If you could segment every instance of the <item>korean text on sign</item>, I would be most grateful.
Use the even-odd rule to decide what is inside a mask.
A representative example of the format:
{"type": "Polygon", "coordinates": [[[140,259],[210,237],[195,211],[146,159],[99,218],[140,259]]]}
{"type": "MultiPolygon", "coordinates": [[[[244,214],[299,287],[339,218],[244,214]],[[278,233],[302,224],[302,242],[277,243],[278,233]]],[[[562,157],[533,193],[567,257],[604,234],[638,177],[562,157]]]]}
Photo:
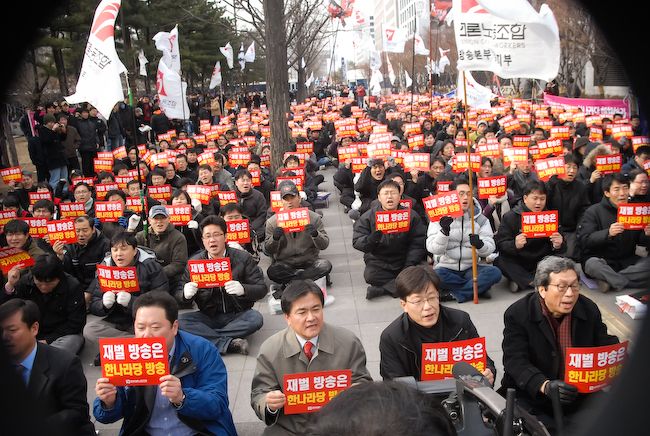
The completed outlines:
{"type": "Polygon", "coordinates": [[[102,222],[117,222],[120,217],[123,216],[123,202],[95,202],[95,216],[102,222]]]}
{"type": "Polygon", "coordinates": [[[284,407],[284,414],[310,413],[318,410],[340,392],[351,386],[351,370],[338,370],[334,371],[316,371],[307,373],[289,374],[284,376],[283,385],[283,390],[286,397],[286,403],[284,407]]]}
{"type": "Polygon", "coordinates": [[[506,194],[507,187],[507,176],[495,176],[497,177],[481,178],[478,179],[478,187],[479,199],[487,199],[493,196],[500,197],[506,194]]]}
{"type": "Polygon", "coordinates": [[[210,199],[211,195],[211,187],[204,185],[188,185],[186,191],[188,195],[189,195],[191,199],[198,199],[201,203],[201,204],[205,205],[209,204],[210,199]]]}
{"type": "Polygon", "coordinates": [[[42,238],[48,234],[47,225],[48,222],[46,218],[35,218],[20,218],[20,220],[26,222],[30,227],[29,231],[29,235],[33,238],[42,238]]]}
{"type": "Polygon", "coordinates": [[[626,355],[628,341],[622,343],[601,347],[567,348],[566,352],[565,373],[565,382],[577,387],[579,393],[589,393],[598,391],[611,384],[614,378],[618,376],[621,372],[626,355]]]}
{"type": "Polygon", "coordinates": [[[527,238],[544,237],[549,237],[558,231],[558,211],[543,211],[541,212],[534,212],[522,213],[522,232],[527,238]]]}
{"type": "Polygon", "coordinates": [[[278,226],[284,228],[286,232],[295,232],[304,230],[305,226],[310,223],[309,212],[307,208],[298,208],[296,209],[292,209],[280,211],[276,214],[278,226]]]}
{"type": "Polygon", "coordinates": [[[169,202],[171,198],[171,185],[163,185],[161,186],[152,186],[148,187],[148,193],[150,197],[158,201],[162,201],[169,202]]]}
{"type": "Polygon", "coordinates": [[[556,175],[560,178],[564,178],[566,174],[564,156],[558,156],[560,157],[555,157],[536,161],[535,165],[539,179],[543,181],[548,181],[551,177],[556,175]]]}
{"type": "Polygon", "coordinates": [[[375,212],[375,219],[376,229],[381,231],[386,234],[404,232],[408,232],[410,225],[410,217],[411,209],[400,209],[395,211],[379,211],[375,212]]]}
{"type": "Polygon", "coordinates": [[[457,191],[455,190],[424,198],[423,201],[428,216],[431,222],[437,222],[444,216],[449,216],[453,218],[464,215],[462,209],[457,191]]]}
{"type": "Polygon", "coordinates": [[[191,205],[166,205],[167,210],[170,216],[170,222],[175,225],[186,226],[192,218],[191,213],[191,205]]]}
{"type": "Polygon", "coordinates": [[[100,287],[103,292],[112,292],[117,293],[122,291],[131,293],[140,291],[136,270],[135,267],[116,267],[101,265],[97,265],[97,275],[100,287]]]}
{"type": "Polygon", "coordinates": [[[227,242],[237,242],[241,244],[250,242],[250,236],[249,219],[242,219],[244,220],[227,221],[227,242]]]}
{"type": "Polygon", "coordinates": [[[412,153],[404,157],[404,163],[405,171],[409,172],[412,170],[416,169],[419,171],[429,172],[429,163],[430,153],[412,153]]]}
{"type": "Polygon", "coordinates": [[[237,196],[235,191],[218,191],[218,196],[221,207],[229,203],[237,203],[237,196]]]}
{"type": "Polygon", "coordinates": [[[279,191],[271,191],[270,194],[271,210],[275,213],[282,209],[283,206],[281,196],[279,191]]]}
{"type": "Polygon", "coordinates": [[[224,286],[225,283],[232,280],[231,266],[230,259],[226,257],[227,258],[199,260],[189,260],[189,268],[191,281],[198,284],[199,288],[207,288],[224,286]]]}
{"type": "MultiPolygon", "coordinates": [[[[126,204],[127,209],[133,210],[133,211],[137,213],[141,213],[142,211],[142,198],[138,197],[127,197],[126,204]]],[[[146,198],[145,201],[146,203],[146,198]]]]}
{"type": "MultiPolygon", "coordinates": [[[[112,169],[113,163],[112,159],[94,159],[93,161],[94,165],[94,172],[97,173],[102,172],[100,171],[112,172],[112,169]]],[[[112,154],[111,157],[112,158],[112,154]]]]}
{"type": "Polygon", "coordinates": [[[63,219],[65,220],[51,221],[47,223],[47,229],[51,245],[58,241],[62,241],[65,244],[77,243],[77,235],[76,233],[73,219],[63,219]]]}
{"type": "Polygon", "coordinates": [[[95,189],[96,199],[99,200],[104,200],[108,192],[114,190],[118,190],[120,186],[116,183],[107,183],[105,184],[99,184],[95,185],[95,189]]]}
{"type": "Polygon", "coordinates": [[[22,181],[22,173],[20,167],[13,167],[0,170],[0,174],[4,183],[7,184],[11,181],[18,183],[22,181]]]}
{"type": "Polygon", "coordinates": [[[16,247],[1,249],[0,252],[0,265],[3,274],[7,274],[13,267],[17,266],[21,268],[34,265],[34,260],[28,253],[21,249],[16,247]]]}
{"type": "Polygon", "coordinates": [[[421,381],[439,380],[448,378],[452,378],[452,368],[455,363],[462,362],[466,362],[473,366],[480,372],[486,371],[487,358],[485,346],[485,337],[470,339],[461,341],[442,343],[422,343],[421,381]]]}
{"type": "Polygon", "coordinates": [[[131,386],[158,385],[162,376],[169,374],[168,352],[165,338],[135,338],[103,339],[99,340],[100,357],[102,370],[102,377],[108,378],[110,383],[117,386],[131,386]]]}
{"type": "Polygon", "coordinates": [[[650,222],[650,203],[628,203],[624,204],[619,204],[617,218],[617,222],[623,224],[626,230],[640,230],[645,228],[650,222]]]}
{"type": "Polygon", "coordinates": [[[596,156],[596,170],[601,171],[602,175],[620,172],[623,160],[622,158],[622,154],[614,154],[616,155],[596,156]]]}
{"type": "Polygon", "coordinates": [[[1,231],[5,224],[11,220],[17,218],[17,214],[15,210],[7,210],[5,211],[0,211],[0,231],[1,231]]]}
{"type": "Polygon", "coordinates": [[[528,162],[528,149],[525,147],[518,147],[516,148],[508,148],[503,150],[503,162],[505,167],[509,166],[513,163],[517,165],[520,164],[524,164],[528,162]]]}
{"type": "Polygon", "coordinates": [[[551,154],[558,155],[562,155],[562,140],[558,138],[554,138],[556,139],[551,139],[539,141],[537,143],[539,155],[542,157],[545,157],[551,154]]]}
{"type": "Polygon", "coordinates": [[[48,192],[30,192],[28,193],[29,197],[29,201],[30,205],[34,204],[38,201],[44,199],[52,201],[52,196],[51,192],[47,191],[48,192]]]}

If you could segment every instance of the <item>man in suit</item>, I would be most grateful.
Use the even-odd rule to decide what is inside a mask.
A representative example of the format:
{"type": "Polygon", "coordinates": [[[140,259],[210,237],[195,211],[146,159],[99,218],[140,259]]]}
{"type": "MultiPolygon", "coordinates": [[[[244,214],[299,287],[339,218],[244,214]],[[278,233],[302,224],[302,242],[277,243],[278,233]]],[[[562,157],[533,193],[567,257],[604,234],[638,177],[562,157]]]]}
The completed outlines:
{"type": "Polygon", "coordinates": [[[48,434],[59,435],[95,435],[94,427],[89,418],[89,409],[86,397],[87,386],[81,363],[78,357],[69,352],[46,345],[43,341],[37,341],[36,337],[39,331],[39,323],[40,315],[38,307],[33,301],[15,298],[0,306],[0,330],[9,355],[15,368],[27,389],[27,394],[32,408],[45,419],[44,424],[48,434]]]}
{"type": "Polygon", "coordinates": [[[283,409],[286,402],[286,397],[282,390],[284,375],[318,371],[351,369],[353,383],[373,380],[366,367],[365,351],[359,339],[351,332],[345,329],[324,323],[323,318],[324,297],[320,288],[311,280],[298,280],[293,282],[284,290],[281,302],[282,308],[288,327],[272,336],[262,344],[259,354],[252,384],[251,405],[260,419],[267,425],[263,435],[293,435],[302,433],[309,419],[309,414],[297,414],[285,415],[283,409]]]}

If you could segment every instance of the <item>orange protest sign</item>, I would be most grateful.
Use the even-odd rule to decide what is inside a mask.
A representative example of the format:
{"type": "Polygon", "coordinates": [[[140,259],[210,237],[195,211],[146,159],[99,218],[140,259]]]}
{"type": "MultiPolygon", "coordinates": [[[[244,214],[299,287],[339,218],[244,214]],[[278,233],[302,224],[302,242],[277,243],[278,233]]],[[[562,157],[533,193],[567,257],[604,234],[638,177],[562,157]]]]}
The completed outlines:
{"type": "Polygon", "coordinates": [[[558,215],[558,211],[544,211],[540,212],[523,212],[521,220],[522,232],[527,238],[548,237],[557,232],[559,223],[558,215]]]}
{"type": "Polygon", "coordinates": [[[271,210],[275,213],[282,209],[283,206],[281,196],[279,191],[271,191],[270,194],[271,210]]]}
{"type": "Polygon", "coordinates": [[[250,242],[250,232],[249,221],[250,220],[246,219],[241,220],[227,221],[227,242],[237,242],[241,244],[250,242]]]}
{"type": "Polygon", "coordinates": [[[387,133],[388,126],[384,124],[374,124],[372,130],[373,133],[387,133]]]}
{"type": "Polygon", "coordinates": [[[210,186],[202,185],[188,185],[186,191],[188,195],[189,195],[191,199],[198,199],[201,203],[201,204],[205,205],[209,204],[210,199],[211,195],[211,190],[210,186]]]}
{"type": "Polygon", "coordinates": [[[48,192],[30,192],[28,193],[29,197],[29,201],[30,205],[34,204],[38,201],[43,199],[52,201],[52,196],[51,192],[47,191],[48,192]]]}
{"type": "Polygon", "coordinates": [[[122,190],[126,189],[127,183],[132,180],[134,180],[135,179],[129,176],[122,177],[116,176],[115,179],[118,186],[118,189],[122,190]]]}
{"type": "MultiPolygon", "coordinates": [[[[470,165],[468,163],[468,157],[467,153],[457,153],[452,158],[452,169],[454,173],[461,173],[467,171],[470,165]]],[[[481,165],[481,155],[476,153],[470,153],[471,170],[474,172],[479,172],[481,165]]]]}
{"type": "Polygon", "coordinates": [[[209,165],[214,165],[215,163],[214,153],[210,151],[204,151],[204,152],[198,155],[197,158],[197,163],[200,165],[206,164],[209,165]]]}
{"type": "Polygon", "coordinates": [[[619,204],[618,207],[617,222],[624,224],[625,229],[630,230],[643,230],[650,222],[650,203],[628,203],[624,204],[619,204]]]}
{"type": "Polygon", "coordinates": [[[650,177],[650,160],[646,161],[645,161],[643,165],[643,168],[648,174],[650,177]]]}
{"type": "Polygon", "coordinates": [[[487,357],[485,346],[485,337],[452,342],[436,343],[422,343],[421,381],[425,381],[440,380],[448,378],[453,378],[452,373],[452,368],[455,363],[462,362],[468,363],[474,367],[480,372],[486,371],[487,357]]]}
{"type": "Polygon", "coordinates": [[[444,216],[449,216],[453,218],[464,215],[462,209],[457,191],[455,190],[424,198],[423,201],[428,216],[431,222],[437,222],[444,216]]]}
{"type": "Polygon", "coordinates": [[[512,163],[519,164],[524,164],[528,162],[528,147],[519,147],[517,148],[507,148],[503,150],[503,161],[505,167],[509,167],[512,163]]]}
{"type": "Polygon", "coordinates": [[[478,181],[478,187],[479,199],[487,199],[493,196],[499,197],[505,195],[507,188],[507,176],[495,176],[497,177],[479,178],[478,181]]]}
{"type": "Polygon", "coordinates": [[[47,226],[47,222],[48,222],[46,218],[18,218],[22,221],[26,222],[30,227],[29,231],[29,235],[33,238],[42,238],[48,234],[47,226]]]}
{"type": "Polygon", "coordinates": [[[369,143],[366,148],[367,155],[371,158],[382,158],[390,156],[391,142],[376,142],[374,143],[369,143]]]}
{"type": "Polygon", "coordinates": [[[60,203],[59,206],[63,218],[74,218],[86,214],[85,206],[84,203],[77,202],[73,203],[60,203]]]}
{"type": "Polygon", "coordinates": [[[54,242],[61,241],[65,244],[77,243],[77,236],[74,225],[74,219],[65,219],[63,220],[51,221],[47,223],[47,230],[50,241],[50,245],[54,245],[54,242]]]}
{"type": "Polygon", "coordinates": [[[650,146],[650,137],[646,136],[640,136],[636,137],[632,137],[631,139],[634,151],[635,152],[639,147],[644,146],[650,146]]]}
{"type": "Polygon", "coordinates": [[[566,140],[570,139],[570,127],[568,126],[553,126],[550,130],[550,138],[553,139],[558,138],[562,140],[566,140]]]}
{"type": "Polygon", "coordinates": [[[158,201],[162,201],[169,202],[171,198],[171,185],[164,185],[160,186],[152,186],[148,187],[148,193],[150,197],[158,201]]]}
{"type": "Polygon", "coordinates": [[[417,135],[409,136],[407,139],[409,149],[412,150],[415,148],[420,148],[424,147],[424,136],[423,134],[419,134],[417,135]]]}
{"type": "Polygon", "coordinates": [[[166,342],[166,338],[135,338],[99,339],[100,357],[103,378],[108,378],[110,383],[116,386],[133,386],[160,385],[160,377],[169,374],[169,363],[166,342]]]}
{"type": "Polygon", "coordinates": [[[421,132],[421,126],[420,124],[416,122],[417,123],[405,123],[403,126],[404,130],[404,134],[407,136],[413,135],[422,133],[421,132]]]}
{"type": "Polygon", "coordinates": [[[120,217],[123,216],[123,203],[118,201],[114,202],[95,202],[95,217],[99,219],[102,222],[117,222],[120,217]]]}
{"type": "Polygon", "coordinates": [[[620,172],[622,164],[622,154],[614,154],[616,155],[596,156],[596,170],[601,171],[602,175],[611,174],[611,173],[620,172]]]}
{"type": "Polygon", "coordinates": [[[4,183],[7,184],[11,181],[18,183],[22,181],[22,173],[20,167],[10,167],[12,168],[7,168],[0,170],[0,174],[4,183]]]}
{"type": "Polygon", "coordinates": [[[313,143],[311,142],[302,142],[300,143],[296,143],[296,152],[301,153],[306,153],[311,154],[313,151],[313,143]]]}
{"type": "Polygon", "coordinates": [[[283,391],[286,396],[286,403],[282,412],[286,415],[302,413],[310,413],[319,410],[323,405],[327,403],[340,392],[351,386],[351,370],[322,371],[315,371],[307,373],[288,374],[283,376],[283,391]]]}
{"type": "Polygon", "coordinates": [[[562,155],[562,140],[558,138],[553,139],[545,140],[537,142],[539,157],[545,157],[551,154],[558,155],[562,155]]]}
{"type": "MultiPolygon", "coordinates": [[[[134,180],[138,180],[138,170],[136,169],[132,170],[129,170],[128,175],[129,178],[134,180]]],[[[145,181],[145,177],[143,173],[141,171],[140,174],[140,181],[144,182],[145,181]]]]}
{"type": "Polygon", "coordinates": [[[504,129],[506,133],[509,133],[516,130],[519,130],[521,127],[519,119],[513,118],[512,115],[508,115],[508,116],[503,118],[499,120],[498,121],[504,129]]]}
{"type": "Polygon", "coordinates": [[[13,267],[17,266],[21,268],[34,265],[34,260],[28,253],[23,250],[19,248],[15,247],[11,248],[0,249],[0,265],[3,274],[7,274],[13,267]]]}
{"type": "Polygon", "coordinates": [[[123,159],[127,157],[127,153],[126,148],[125,146],[121,146],[111,151],[112,152],[114,159],[123,159]]]}
{"type": "Polygon", "coordinates": [[[116,293],[121,292],[137,292],[140,290],[136,271],[135,267],[116,267],[101,265],[97,265],[97,275],[101,291],[104,292],[112,292],[116,293]]]}
{"type": "Polygon", "coordinates": [[[538,176],[540,180],[544,181],[548,181],[552,176],[556,175],[560,178],[565,177],[566,174],[564,156],[558,156],[560,157],[555,157],[536,161],[535,165],[538,176]]]}
{"type": "Polygon", "coordinates": [[[0,211],[0,230],[3,228],[6,223],[13,219],[17,219],[17,214],[15,210],[9,210],[7,211],[0,211]]]}
{"type": "Polygon", "coordinates": [[[372,121],[369,119],[360,119],[357,124],[359,132],[366,132],[371,131],[373,127],[372,125],[372,121]]]}
{"type": "Polygon", "coordinates": [[[408,151],[403,150],[391,149],[391,157],[393,157],[396,165],[404,165],[404,160],[407,155],[410,155],[410,152],[408,151]]]}
{"type": "Polygon", "coordinates": [[[361,173],[367,166],[367,158],[365,157],[352,157],[351,167],[352,173],[356,174],[357,173],[361,173]]]}
{"type": "Polygon", "coordinates": [[[305,207],[280,211],[276,213],[277,221],[277,225],[285,229],[285,232],[296,232],[304,230],[305,226],[310,223],[309,210],[305,207]]]}
{"type": "Polygon", "coordinates": [[[410,227],[410,219],[411,209],[399,209],[401,210],[389,211],[379,211],[375,212],[375,221],[376,229],[381,231],[386,234],[405,232],[408,232],[410,227]]]}
{"type": "Polygon", "coordinates": [[[355,144],[347,147],[339,147],[337,150],[338,154],[339,162],[345,162],[347,159],[360,156],[359,155],[358,148],[355,144]]]}
{"type": "Polygon", "coordinates": [[[411,153],[404,157],[404,167],[406,172],[416,169],[419,171],[429,172],[430,154],[428,153],[411,153]]]}
{"type": "Polygon", "coordinates": [[[493,158],[501,156],[501,152],[500,147],[498,141],[493,143],[485,143],[481,144],[476,147],[476,152],[482,157],[484,156],[493,158]]]}
{"type": "Polygon", "coordinates": [[[516,147],[528,147],[530,144],[531,140],[531,136],[529,135],[514,135],[513,138],[513,146],[516,147]]]}
{"type": "Polygon", "coordinates": [[[127,209],[133,210],[133,211],[137,213],[141,213],[142,211],[142,199],[139,197],[127,197],[126,204],[127,209]]]}
{"type": "Polygon", "coordinates": [[[618,141],[620,139],[624,137],[631,138],[633,137],[633,130],[631,124],[616,124],[611,127],[612,131],[611,135],[614,139],[618,141]]]}
{"type": "Polygon", "coordinates": [[[437,189],[437,193],[449,192],[451,190],[450,188],[453,181],[438,181],[436,184],[437,189]]]}
{"type": "Polygon", "coordinates": [[[261,186],[261,174],[260,170],[250,170],[251,178],[251,182],[252,186],[261,186]]]}
{"type": "Polygon", "coordinates": [[[621,373],[627,350],[628,340],[622,343],[607,346],[595,347],[568,347],[566,351],[565,374],[565,382],[577,387],[579,393],[589,393],[598,391],[611,384],[616,377],[621,373]]]}
{"type": "Polygon", "coordinates": [[[402,199],[399,201],[399,205],[404,208],[411,209],[412,209],[412,205],[413,201],[410,199],[402,199]]]}
{"type": "Polygon", "coordinates": [[[221,207],[229,203],[237,203],[237,196],[235,191],[218,191],[218,196],[221,207]]]}
{"type": "Polygon", "coordinates": [[[535,122],[535,126],[541,128],[545,130],[550,130],[553,126],[553,120],[546,118],[537,118],[535,122]]]}
{"type": "Polygon", "coordinates": [[[223,287],[225,283],[232,280],[230,257],[225,257],[218,259],[192,260],[188,261],[191,281],[198,284],[199,288],[223,287]]]}
{"type": "Polygon", "coordinates": [[[279,186],[282,181],[287,180],[292,181],[296,186],[299,191],[303,191],[303,177],[299,176],[287,176],[283,177],[277,177],[276,180],[277,183],[276,186],[279,186]]]}
{"type": "Polygon", "coordinates": [[[192,218],[191,209],[191,205],[166,205],[167,210],[170,216],[170,222],[175,225],[186,226],[192,218]]]}
{"type": "Polygon", "coordinates": [[[102,172],[100,171],[112,172],[112,169],[113,161],[109,159],[95,159],[93,160],[94,168],[94,172],[97,173],[102,172]]]}
{"type": "Polygon", "coordinates": [[[95,185],[95,192],[97,200],[104,200],[106,196],[107,192],[111,191],[112,190],[118,190],[120,186],[116,183],[107,183],[105,184],[99,184],[95,185]]]}

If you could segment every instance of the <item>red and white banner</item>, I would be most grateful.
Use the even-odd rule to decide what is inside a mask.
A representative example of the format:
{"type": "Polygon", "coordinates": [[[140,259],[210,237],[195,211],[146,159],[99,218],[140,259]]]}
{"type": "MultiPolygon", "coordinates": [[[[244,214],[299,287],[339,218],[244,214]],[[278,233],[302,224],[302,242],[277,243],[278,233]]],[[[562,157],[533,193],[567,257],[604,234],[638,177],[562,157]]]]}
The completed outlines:
{"type": "Polygon", "coordinates": [[[116,386],[131,386],[160,385],[160,377],[169,374],[169,364],[168,353],[165,337],[158,338],[133,338],[99,339],[100,357],[103,378],[108,378],[110,383],[116,386]]]}
{"type": "Polygon", "coordinates": [[[84,203],[74,202],[76,203],[60,203],[59,206],[63,218],[74,218],[86,214],[85,207],[84,203]]]}
{"type": "Polygon", "coordinates": [[[487,357],[485,343],[485,337],[452,342],[434,343],[422,343],[421,381],[425,381],[440,380],[449,378],[453,378],[452,373],[452,368],[455,363],[462,362],[468,363],[481,372],[486,371],[487,357]]]}
{"type": "Polygon", "coordinates": [[[11,181],[18,183],[22,181],[22,171],[20,167],[10,167],[12,168],[7,168],[0,170],[0,174],[4,183],[7,184],[11,181]]]}
{"type": "Polygon", "coordinates": [[[35,218],[18,218],[22,221],[26,222],[30,226],[29,231],[29,235],[33,238],[39,239],[43,237],[48,234],[47,224],[48,222],[46,218],[35,218]]]}
{"type": "Polygon", "coordinates": [[[283,376],[283,391],[286,397],[286,403],[283,410],[284,415],[314,412],[318,410],[340,392],[351,386],[351,370],[320,371],[314,371],[307,373],[288,374],[283,376]]]}
{"type": "Polygon", "coordinates": [[[49,221],[47,224],[47,230],[51,246],[57,241],[61,241],[65,244],[77,243],[77,235],[76,233],[73,219],[63,219],[65,220],[49,221]]]}
{"type": "Polygon", "coordinates": [[[112,293],[126,292],[131,293],[140,291],[136,269],[135,267],[116,267],[97,264],[97,275],[101,291],[104,292],[114,292],[112,293]]]}
{"type": "Polygon", "coordinates": [[[51,192],[47,191],[45,192],[30,192],[28,193],[30,205],[34,204],[38,201],[43,199],[52,201],[52,196],[51,192]]]}
{"type": "Polygon", "coordinates": [[[95,185],[95,191],[96,199],[99,200],[104,200],[108,192],[114,190],[118,190],[120,186],[116,183],[107,183],[105,184],[99,184],[95,185]]]}
{"type": "Polygon", "coordinates": [[[400,209],[393,211],[379,211],[375,212],[375,220],[376,230],[380,230],[385,234],[408,232],[410,228],[410,219],[411,209],[400,209]]]}
{"type": "Polygon", "coordinates": [[[650,224],[650,203],[627,203],[618,205],[617,222],[624,224],[625,229],[630,230],[641,230],[650,224]]]}
{"type": "Polygon", "coordinates": [[[615,154],[617,155],[596,156],[596,171],[601,171],[602,175],[610,174],[620,172],[622,165],[623,161],[622,154],[615,154]]]}
{"type": "Polygon", "coordinates": [[[545,157],[551,154],[558,156],[562,154],[562,140],[557,138],[554,139],[544,140],[537,142],[538,150],[540,157],[545,157]]]}
{"type": "Polygon", "coordinates": [[[11,248],[0,249],[0,265],[3,274],[7,274],[13,267],[17,266],[20,268],[31,266],[35,263],[33,258],[25,251],[19,248],[15,247],[11,248]]]}
{"type": "Polygon", "coordinates": [[[599,347],[570,347],[566,349],[565,376],[565,382],[577,387],[579,393],[591,393],[602,389],[610,385],[617,376],[621,373],[627,352],[628,340],[623,343],[599,347]]]}
{"type": "Polygon", "coordinates": [[[167,210],[170,216],[170,223],[174,225],[182,226],[186,226],[192,218],[191,209],[191,205],[166,205],[167,210]]]}
{"type": "Polygon", "coordinates": [[[198,284],[199,288],[223,287],[225,283],[232,280],[232,276],[230,258],[225,257],[218,259],[194,260],[189,260],[189,269],[191,281],[198,284]]]}
{"type": "Polygon", "coordinates": [[[507,188],[507,176],[498,176],[494,177],[484,178],[479,178],[477,182],[478,186],[479,199],[487,199],[493,196],[500,197],[506,194],[507,188]]]}
{"type": "Polygon", "coordinates": [[[241,220],[227,221],[227,242],[237,242],[241,244],[250,243],[250,227],[248,218],[241,220]]]}
{"type": "Polygon", "coordinates": [[[416,169],[419,171],[429,172],[430,154],[428,153],[412,153],[404,157],[404,167],[406,172],[410,172],[411,170],[416,169]]]}
{"type": "Polygon", "coordinates": [[[211,190],[210,186],[202,185],[188,185],[186,191],[188,195],[189,195],[191,199],[197,199],[204,205],[210,204],[209,203],[211,195],[211,190]]]}
{"type": "Polygon", "coordinates": [[[95,217],[99,219],[102,222],[117,222],[119,218],[123,216],[123,203],[118,201],[114,202],[95,202],[95,217]]]}
{"type": "Polygon", "coordinates": [[[428,216],[431,222],[437,222],[444,216],[449,216],[453,218],[464,215],[462,209],[457,191],[455,190],[424,198],[423,201],[428,216]]]}
{"type": "Polygon", "coordinates": [[[286,232],[292,232],[303,231],[306,225],[310,223],[309,212],[307,208],[297,208],[295,209],[284,210],[276,213],[277,221],[277,226],[284,228],[286,232]]]}
{"type": "Polygon", "coordinates": [[[559,221],[558,216],[558,211],[543,211],[541,212],[526,212],[522,213],[522,232],[527,238],[548,237],[557,232],[558,232],[559,221]]]}
{"type": "Polygon", "coordinates": [[[539,179],[543,181],[548,181],[552,176],[556,175],[560,178],[566,177],[565,163],[563,155],[558,157],[555,157],[536,161],[535,166],[539,179]]]}

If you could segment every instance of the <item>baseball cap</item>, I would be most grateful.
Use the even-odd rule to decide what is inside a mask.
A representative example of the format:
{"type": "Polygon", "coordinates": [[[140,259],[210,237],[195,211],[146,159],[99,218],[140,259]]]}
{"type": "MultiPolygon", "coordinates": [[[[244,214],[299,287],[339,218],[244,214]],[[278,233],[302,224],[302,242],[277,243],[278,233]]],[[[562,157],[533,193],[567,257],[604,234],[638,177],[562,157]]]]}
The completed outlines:
{"type": "Polygon", "coordinates": [[[278,189],[279,189],[281,196],[281,198],[283,198],[287,195],[299,195],[299,192],[296,186],[292,181],[288,180],[283,180],[279,185],[278,189]]]}
{"type": "Polygon", "coordinates": [[[149,215],[151,218],[155,218],[156,216],[163,215],[168,218],[170,216],[166,207],[162,205],[155,205],[157,206],[153,206],[150,210],[149,215]]]}

